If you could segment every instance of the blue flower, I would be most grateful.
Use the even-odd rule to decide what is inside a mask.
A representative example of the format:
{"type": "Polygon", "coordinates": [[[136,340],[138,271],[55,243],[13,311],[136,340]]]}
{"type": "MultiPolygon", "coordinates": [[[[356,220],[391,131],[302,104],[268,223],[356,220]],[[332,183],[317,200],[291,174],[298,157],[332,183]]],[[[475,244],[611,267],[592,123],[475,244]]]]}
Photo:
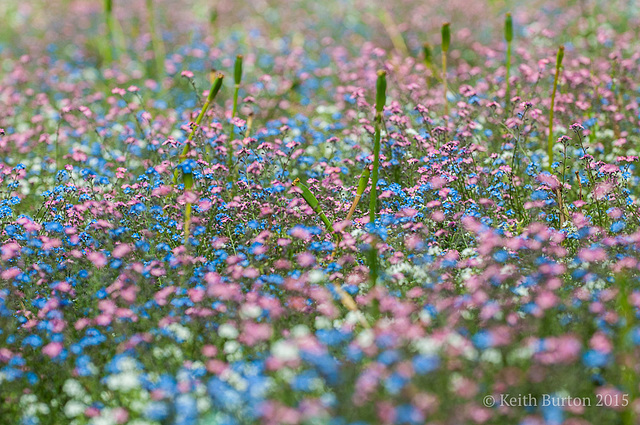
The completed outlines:
{"type": "Polygon", "coordinates": [[[626,226],[626,223],[623,221],[615,221],[610,227],[610,231],[613,233],[618,233],[623,230],[626,226]]]}
{"type": "Polygon", "coordinates": [[[583,356],[583,363],[588,367],[594,368],[601,367],[605,366],[609,361],[610,355],[594,350],[588,350],[583,356]]]}
{"type": "Polygon", "coordinates": [[[504,250],[500,250],[493,254],[493,256],[494,260],[498,262],[503,263],[508,260],[508,253],[504,250]]]}
{"type": "Polygon", "coordinates": [[[414,424],[416,425],[423,424],[425,420],[424,415],[420,411],[410,404],[405,404],[397,407],[396,410],[396,422],[400,424],[414,424]]]}
{"type": "Polygon", "coordinates": [[[304,392],[308,392],[312,391],[314,381],[319,377],[315,371],[307,370],[295,376],[291,384],[292,389],[296,391],[304,392]]]}
{"type": "Polygon", "coordinates": [[[413,367],[415,372],[420,375],[423,375],[435,370],[439,367],[440,361],[438,357],[434,355],[416,355],[412,360],[413,367]]]}
{"type": "Polygon", "coordinates": [[[192,174],[194,169],[196,168],[197,164],[193,159],[188,159],[179,164],[178,167],[184,174],[192,174]]]}
{"type": "Polygon", "coordinates": [[[493,344],[493,339],[490,333],[486,331],[478,331],[472,338],[473,343],[480,349],[485,349],[491,347],[493,344]]]}
{"type": "Polygon", "coordinates": [[[41,346],[42,344],[42,339],[40,336],[36,335],[30,335],[25,338],[24,339],[22,343],[23,346],[27,345],[35,348],[41,346]]]}
{"type": "Polygon", "coordinates": [[[394,373],[385,380],[384,385],[388,392],[394,395],[398,394],[404,387],[408,383],[408,379],[398,373],[394,373]]]}
{"type": "Polygon", "coordinates": [[[155,401],[148,404],[146,409],[144,413],[146,418],[153,421],[162,421],[168,417],[169,413],[169,409],[165,403],[155,401]]]}

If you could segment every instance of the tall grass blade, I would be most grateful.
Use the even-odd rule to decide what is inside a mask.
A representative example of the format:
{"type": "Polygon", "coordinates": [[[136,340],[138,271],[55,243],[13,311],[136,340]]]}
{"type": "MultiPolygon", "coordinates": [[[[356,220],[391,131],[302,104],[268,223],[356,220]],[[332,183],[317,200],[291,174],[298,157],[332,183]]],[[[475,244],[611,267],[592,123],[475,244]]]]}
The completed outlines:
{"type": "Polygon", "coordinates": [[[512,51],[513,29],[513,22],[511,14],[507,12],[505,19],[505,40],[507,44],[506,61],[506,82],[505,103],[507,106],[511,99],[510,92],[510,81],[511,59],[512,51]]]}
{"type": "Polygon", "coordinates": [[[351,206],[347,215],[346,220],[350,220],[353,215],[358,204],[368,184],[370,176],[370,170],[368,166],[366,166],[359,180],[357,189],[356,196],[351,206]]]}
{"type": "Polygon", "coordinates": [[[306,185],[301,182],[299,178],[297,178],[293,181],[293,185],[301,189],[302,191],[302,196],[305,201],[312,209],[317,216],[321,219],[325,226],[330,232],[334,231],[332,224],[322,210],[319,202],[313,193],[309,189],[306,185]]]}
{"type": "MultiPolygon", "coordinates": [[[[369,209],[369,220],[370,226],[375,226],[377,195],[377,187],[379,172],[380,140],[384,106],[386,102],[386,72],[380,69],[378,76],[376,87],[376,107],[373,158],[373,165],[371,175],[371,183],[369,209]]],[[[377,250],[375,244],[375,237],[374,237],[371,248],[369,252],[370,274],[372,285],[376,284],[378,276],[378,265],[377,250]]]]}
{"type": "Polygon", "coordinates": [[[152,49],[154,54],[155,72],[157,78],[162,78],[164,74],[164,60],[166,55],[163,41],[158,35],[156,31],[154,7],[153,6],[153,0],[146,0],[146,5],[149,22],[149,27],[151,38],[152,49]]]}
{"type": "Polygon", "coordinates": [[[444,95],[445,115],[449,115],[449,107],[447,95],[448,91],[447,76],[446,72],[447,64],[447,53],[449,49],[450,45],[450,23],[447,22],[442,25],[441,33],[442,43],[442,78],[444,90],[444,95]]]}
{"type": "Polygon", "coordinates": [[[557,53],[555,73],[549,116],[548,141],[547,149],[548,151],[548,171],[551,172],[553,163],[553,128],[554,110],[555,100],[557,89],[558,81],[561,70],[562,61],[564,56],[564,46],[560,46],[557,53]]]}

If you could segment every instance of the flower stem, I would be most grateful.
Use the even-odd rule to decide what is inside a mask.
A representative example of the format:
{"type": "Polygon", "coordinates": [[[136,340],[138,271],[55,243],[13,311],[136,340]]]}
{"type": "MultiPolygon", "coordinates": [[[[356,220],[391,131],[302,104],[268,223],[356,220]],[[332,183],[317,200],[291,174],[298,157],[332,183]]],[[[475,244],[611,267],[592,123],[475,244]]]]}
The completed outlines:
{"type": "Polygon", "coordinates": [[[107,33],[108,47],[105,51],[105,60],[110,67],[113,61],[114,56],[115,42],[114,38],[113,9],[113,4],[112,0],[105,0],[104,5],[106,28],[107,26],[107,33]]]}
{"type": "Polygon", "coordinates": [[[347,215],[346,220],[350,220],[368,184],[369,179],[370,175],[370,170],[368,166],[366,166],[359,180],[356,196],[353,202],[347,215]]]}
{"type": "Polygon", "coordinates": [[[549,117],[548,142],[547,148],[548,150],[548,171],[551,172],[552,170],[553,158],[553,126],[554,112],[555,98],[557,90],[558,81],[560,73],[561,67],[562,62],[564,54],[564,46],[560,46],[558,50],[556,62],[556,67],[552,93],[549,117]]]}
{"type": "Polygon", "coordinates": [[[507,43],[506,62],[506,82],[505,101],[505,105],[508,106],[511,97],[510,94],[510,79],[511,59],[512,51],[513,29],[513,23],[512,18],[510,13],[507,13],[505,19],[505,39],[507,43]]]}
{"type": "Polygon", "coordinates": [[[445,115],[449,115],[449,106],[447,96],[448,88],[446,71],[447,63],[447,53],[449,49],[450,43],[450,23],[447,22],[442,25],[441,35],[442,37],[442,77],[444,93],[443,96],[444,97],[445,115]]]}
{"type": "MultiPolygon", "coordinates": [[[[369,226],[375,226],[377,195],[377,187],[379,172],[380,141],[381,135],[381,130],[383,115],[383,109],[386,102],[386,72],[380,69],[378,76],[376,87],[376,104],[375,127],[374,139],[373,164],[371,175],[371,184],[369,208],[369,226]]],[[[376,285],[378,274],[377,253],[375,235],[373,238],[369,256],[370,264],[370,274],[372,285],[376,285]]]]}
{"type": "MultiPolygon", "coordinates": [[[[179,161],[183,161],[186,158],[190,148],[190,143],[193,139],[197,130],[201,123],[208,108],[215,98],[221,87],[223,82],[224,76],[222,73],[218,73],[215,78],[213,82],[206,100],[198,116],[188,137],[182,152],[179,157],[179,161]]],[[[177,184],[177,169],[174,172],[174,184],[177,184]]]]}
{"type": "Polygon", "coordinates": [[[153,0],[146,0],[146,6],[148,15],[152,49],[154,54],[156,78],[162,78],[164,73],[164,60],[166,55],[164,45],[161,38],[157,36],[153,4],[153,0]]]}

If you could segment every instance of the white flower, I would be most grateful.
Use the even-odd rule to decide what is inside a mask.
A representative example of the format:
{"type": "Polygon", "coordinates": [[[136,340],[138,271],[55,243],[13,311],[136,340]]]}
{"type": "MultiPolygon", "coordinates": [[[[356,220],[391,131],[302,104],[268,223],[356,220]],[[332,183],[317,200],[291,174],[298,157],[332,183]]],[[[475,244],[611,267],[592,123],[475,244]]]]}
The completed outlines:
{"type": "Polygon", "coordinates": [[[223,338],[230,339],[234,339],[238,337],[238,330],[232,324],[226,323],[219,326],[218,331],[219,336],[223,338]]]}
{"type": "Polygon", "coordinates": [[[166,327],[169,330],[174,334],[179,341],[187,341],[191,339],[191,332],[189,329],[182,325],[178,323],[172,323],[166,327]]]}
{"type": "Polygon", "coordinates": [[[309,279],[310,283],[315,284],[322,282],[324,279],[324,273],[320,270],[312,270],[309,274],[309,279]]]}
{"type": "Polygon", "coordinates": [[[69,418],[72,418],[81,415],[84,411],[86,407],[84,404],[75,400],[71,400],[65,405],[64,410],[65,415],[69,418]]]}
{"type": "Polygon", "coordinates": [[[285,361],[294,360],[298,358],[299,351],[297,346],[291,342],[283,340],[280,340],[273,344],[272,349],[273,356],[280,360],[285,361]]]}
{"type": "Polygon", "coordinates": [[[118,370],[121,372],[128,372],[137,370],[137,366],[136,362],[133,358],[129,357],[123,357],[125,358],[120,359],[117,364],[118,370]]]}
{"type": "Polygon", "coordinates": [[[484,351],[480,357],[483,362],[485,362],[495,364],[501,364],[502,360],[502,356],[499,350],[498,350],[494,348],[489,348],[484,351]]]}
{"type": "Polygon", "coordinates": [[[227,341],[224,345],[224,352],[227,354],[232,354],[238,351],[240,347],[240,345],[237,341],[231,340],[232,341],[227,341]]]}
{"type": "Polygon", "coordinates": [[[81,384],[77,380],[71,379],[67,379],[63,385],[63,391],[71,397],[77,398],[84,395],[85,391],[81,384]]]}
{"type": "Polygon", "coordinates": [[[437,354],[440,349],[442,344],[438,341],[433,338],[429,337],[425,337],[417,340],[414,343],[414,345],[419,352],[424,355],[428,355],[437,354]]]}
{"type": "Polygon", "coordinates": [[[360,347],[364,348],[368,347],[372,345],[375,339],[375,336],[373,331],[369,329],[364,329],[356,338],[356,340],[360,346],[360,347]]]}
{"type": "Polygon", "coordinates": [[[328,329],[332,328],[332,325],[331,320],[324,316],[317,316],[315,320],[315,325],[316,329],[328,329]]]}
{"type": "Polygon", "coordinates": [[[243,304],[241,311],[241,315],[247,318],[255,318],[259,317],[262,313],[262,309],[260,306],[253,304],[245,304],[244,306],[243,304]]]}
{"type": "Polygon", "coordinates": [[[299,324],[301,325],[296,325],[291,331],[291,335],[294,337],[300,337],[308,335],[310,333],[308,327],[305,325],[299,324]]]}
{"type": "Polygon", "coordinates": [[[124,373],[116,374],[112,375],[107,378],[107,385],[109,389],[113,390],[128,391],[133,389],[139,386],[139,382],[138,375],[129,371],[124,373]]]}

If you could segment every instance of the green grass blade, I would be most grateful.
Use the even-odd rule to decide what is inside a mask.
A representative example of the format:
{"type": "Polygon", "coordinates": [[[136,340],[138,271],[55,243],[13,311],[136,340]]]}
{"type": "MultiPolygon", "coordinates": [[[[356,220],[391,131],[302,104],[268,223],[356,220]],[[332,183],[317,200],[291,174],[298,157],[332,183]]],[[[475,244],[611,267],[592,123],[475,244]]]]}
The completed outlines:
{"type": "MultiPolygon", "coordinates": [[[[375,128],[374,139],[373,162],[372,170],[369,209],[369,221],[371,227],[375,225],[377,197],[377,185],[379,173],[380,140],[383,115],[383,109],[386,102],[386,72],[381,69],[378,73],[378,78],[376,86],[376,105],[375,128]]],[[[376,286],[378,275],[378,267],[377,250],[375,244],[375,236],[369,253],[370,273],[370,277],[372,285],[376,286]]]]}
{"type": "Polygon", "coordinates": [[[366,166],[359,180],[355,199],[354,200],[347,215],[346,220],[350,220],[368,184],[370,176],[370,170],[368,166],[366,166]]]}
{"type": "Polygon", "coordinates": [[[557,89],[558,81],[561,70],[562,61],[564,56],[564,46],[560,46],[557,53],[555,74],[549,115],[548,142],[547,148],[548,152],[548,171],[552,173],[553,155],[553,128],[554,110],[555,100],[557,89]]]}
{"type": "Polygon", "coordinates": [[[326,227],[330,232],[334,231],[332,224],[322,210],[319,202],[313,193],[309,189],[306,185],[301,182],[299,178],[297,178],[293,181],[293,185],[301,189],[303,198],[306,202],[313,210],[316,215],[322,220],[326,227]]]}

